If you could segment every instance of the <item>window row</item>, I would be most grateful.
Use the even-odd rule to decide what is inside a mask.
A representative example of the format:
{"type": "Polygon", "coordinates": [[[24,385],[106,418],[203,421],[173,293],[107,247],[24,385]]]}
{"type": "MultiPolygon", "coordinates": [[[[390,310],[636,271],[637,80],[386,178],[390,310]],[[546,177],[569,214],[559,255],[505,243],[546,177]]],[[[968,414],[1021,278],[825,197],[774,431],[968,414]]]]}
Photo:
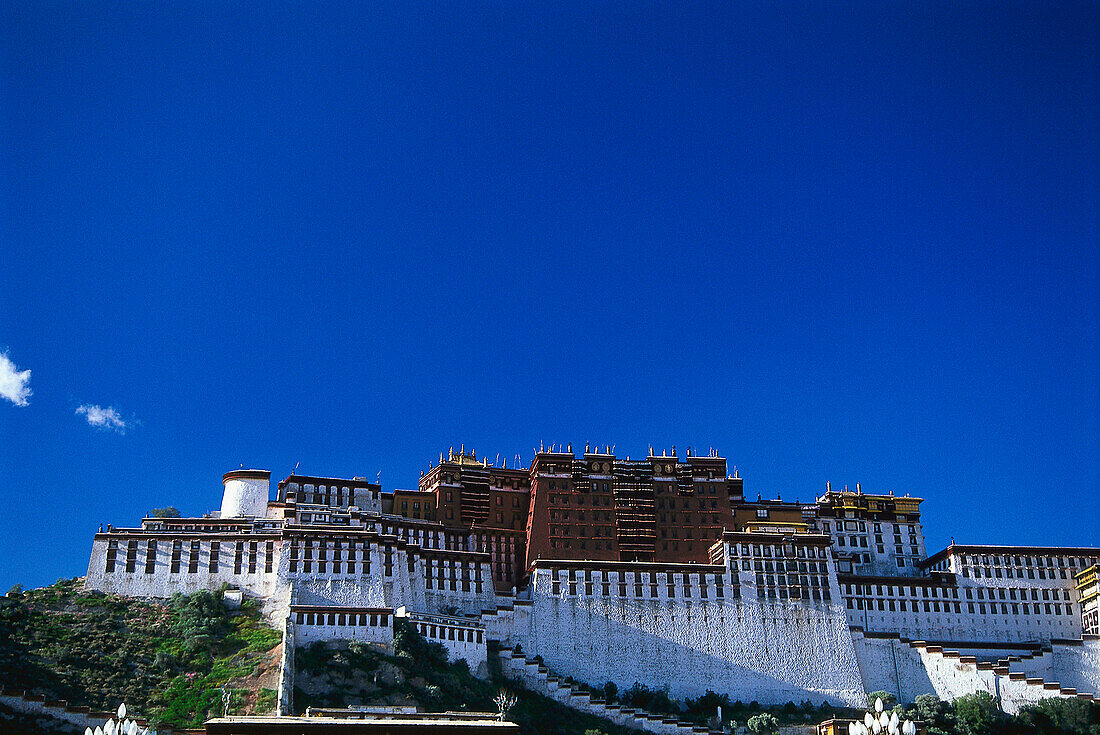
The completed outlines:
{"type": "MultiPolygon", "coordinates": [[[[740,555],[744,556],[769,558],[773,556],[777,558],[789,557],[826,559],[828,552],[824,546],[806,546],[802,545],[794,546],[765,545],[757,544],[740,544],[740,555]]],[[[737,544],[730,544],[730,556],[738,557],[738,548],[737,544]]]]}
{"type": "MultiPolygon", "coordinates": [[[[205,565],[207,572],[219,572],[223,564],[232,566],[234,574],[256,574],[262,565],[263,572],[269,574],[273,572],[274,558],[274,541],[225,542],[229,552],[223,554],[221,541],[210,541],[205,565]]],[[[158,555],[167,552],[170,545],[151,538],[142,543],[135,539],[129,539],[124,546],[123,570],[129,574],[137,571],[140,550],[144,574],[152,575],[156,572],[158,555]]],[[[172,540],[167,565],[170,574],[198,573],[204,544],[199,540],[172,540]]],[[[104,573],[114,573],[118,567],[120,546],[118,539],[109,539],[105,560],[104,573]]]]}
{"type": "MultiPolygon", "coordinates": [[[[655,582],[626,584],[628,583],[562,581],[554,578],[551,582],[551,594],[558,597],[566,589],[569,596],[576,596],[581,593],[590,597],[598,594],[603,597],[610,597],[648,599],[659,599],[660,591],[663,587],[668,599],[675,599],[679,595],[685,598],[692,598],[694,589],[698,589],[698,596],[705,600],[711,595],[708,584],[693,585],[689,580],[681,584],[669,583],[659,584],[655,582]]],[[[724,599],[726,590],[720,581],[714,588],[714,599],[724,599]]],[[[741,590],[735,586],[731,590],[731,597],[738,598],[741,590]]]]}
{"type": "Polygon", "coordinates": [[[385,613],[322,613],[304,612],[298,611],[295,618],[296,624],[301,625],[356,626],[389,627],[390,615],[385,613]]]}
{"type": "Polygon", "coordinates": [[[483,630],[420,623],[416,625],[422,636],[429,639],[454,641],[481,644],[483,640],[483,630]]]}
{"type": "MultiPolygon", "coordinates": [[[[956,601],[938,600],[907,600],[856,598],[846,597],[846,608],[856,610],[903,612],[949,613],[963,614],[962,603],[956,601]]],[[[967,614],[1038,615],[1073,615],[1073,606],[1069,604],[1053,603],[1024,603],[966,602],[967,614]]]]}

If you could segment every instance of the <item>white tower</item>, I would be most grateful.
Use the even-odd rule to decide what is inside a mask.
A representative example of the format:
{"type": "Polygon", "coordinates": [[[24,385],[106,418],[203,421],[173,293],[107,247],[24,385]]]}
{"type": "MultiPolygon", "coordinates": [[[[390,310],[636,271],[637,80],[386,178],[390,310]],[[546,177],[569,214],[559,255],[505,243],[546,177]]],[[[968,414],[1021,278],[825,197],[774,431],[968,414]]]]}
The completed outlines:
{"type": "Polygon", "coordinates": [[[247,517],[265,517],[269,498],[270,470],[241,469],[226,473],[223,477],[224,490],[220,518],[247,517]]]}

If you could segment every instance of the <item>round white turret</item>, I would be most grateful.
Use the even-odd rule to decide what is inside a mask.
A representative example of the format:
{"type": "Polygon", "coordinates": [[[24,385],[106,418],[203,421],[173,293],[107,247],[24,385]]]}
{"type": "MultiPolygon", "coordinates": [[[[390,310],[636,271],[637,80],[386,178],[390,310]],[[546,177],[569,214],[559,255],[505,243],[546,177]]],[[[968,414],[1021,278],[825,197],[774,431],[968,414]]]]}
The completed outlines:
{"type": "Polygon", "coordinates": [[[224,490],[220,518],[247,517],[265,517],[269,498],[270,470],[241,469],[226,473],[223,477],[224,490]]]}

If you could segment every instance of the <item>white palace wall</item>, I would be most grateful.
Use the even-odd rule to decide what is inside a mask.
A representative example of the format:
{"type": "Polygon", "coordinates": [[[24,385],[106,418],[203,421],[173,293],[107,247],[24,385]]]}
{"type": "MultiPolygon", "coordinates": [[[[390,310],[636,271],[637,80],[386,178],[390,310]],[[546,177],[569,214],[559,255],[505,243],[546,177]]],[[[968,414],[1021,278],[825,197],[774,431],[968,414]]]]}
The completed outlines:
{"type": "Polygon", "coordinates": [[[266,601],[269,614],[283,614],[288,590],[293,586],[295,604],[365,607],[407,607],[429,613],[456,612],[475,615],[500,604],[493,583],[487,554],[424,550],[395,538],[368,532],[341,535],[339,542],[322,535],[305,534],[317,547],[310,552],[319,556],[324,542],[327,559],[312,558],[307,568],[302,545],[273,534],[211,534],[181,538],[179,534],[142,532],[131,536],[96,534],[84,586],[88,589],[129,596],[166,598],[177,592],[188,594],[200,590],[216,590],[224,584],[266,601]],[[354,536],[357,543],[353,552],[346,538],[354,536]],[[127,559],[133,542],[133,560],[127,559]],[[336,543],[343,545],[337,553],[333,547],[336,543]]]}
{"type": "Polygon", "coordinates": [[[306,572],[300,568],[294,572],[286,572],[286,577],[294,583],[296,603],[314,605],[400,607],[436,614],[451,612],[476,615],[484,609],[492,609],[501,603],[494,589],[487,555],[455,554],[448,567],[435,566],[431,578],[427,574],[427,566],[438,558],[426,557],[420,549],[402,544],[381,542],[371,545],[369,570],[360,562],[354,572],[332,572],[331,568],[322,575],[314,571],[306,572]]]}
{"type": "MultiPolygon", "coordinates": [[[[493,558],[464,533],[425,522],[352,512],[343,501],[379,505],[365,488],[362,499],[343,486],[290,487],[303,495],[299,519],[278,516],[278,504],[271,504],[268,518],[243,507],[261,496],[260,487],[230,479],[226,484],[232,518],[146,519],[139,529],[113,529],[95,536],[85,584],[88,589],[129,596],[165,598],[228,585],[264,602],[266,616],[285,627],[287,640],[302,646],[314,641],[354,640],[392,646],[394,615],[407,618],[427,638],[441,643],[452,658],[466,658],[473,672],[486,676],[487,645],[491,639],[541,659],[552,672],[597,686],[612,680],[623,690],[638,682],[666,690],[674,698],[697,697],[709,689],[763,704],[809,701],[861,707],[866,691],[887,690],[908,703],[922,693],[950,699],[979,690],[1001,697],[1010,711],[1043,697],[1100,691],[1100,641],[1061,640],[1080,636],[1080,621],[1070,565],[1018,564],[957,575],[942,567],[923,577],[838,577],[827,537],[731,533],[710,551],[712,564],[651,564],[631,562],[536,562],[525,592],[499,594],[493,587],[493,558]]],[[[289,652],[284,679],[293,684],[293,651],[289,652]]]]}
{"type": "Polygon", "coordinates": [[[295,641],[298,646],[305,646],[315,642],[355,641],[380,644],[392,648],[394,628],[394,610],[387,608],[347,608],[315,607],[293,605],[290,609],[289,620],[294,630],[295,641]]]}
{"type": "Polygon", "coordinates": [[[1052,645],[1052,666],[1051,679],[1058,682],[1064,687],[1070,687],[1082,692],[1087,692],[1100,695],[1100,639],[1092,636],[1079,641],[1055,641],[1052,645]]]}
{"type": "Polygon", "coordinates": [[[269,473],[254,471],[245,471],[238,473],[229,473],[224,480],[223,498],[219,518],[248,517],[264,517],[267,511],[269,498],[269,473]]]}
{"type": "Polygon", "coordinates": [[[1082,620],[1066,583],[1009,580],[997,585],[968,583],[960,585],[907,578],[863,580],[843,576],[840,585],[850,623],[865,630],[899,634],[913,640],[948,641],[987,641],[1008,643],[1080,637],[1082,620]]]}
{"type": "Polygon", "coordinates": [[[901,640],[894,636],[868,634],[854,628],[853,639],[866,691],[888,691],[907,703],[926,693],[948,701],[977,692],[985,692],[1000,700],[1004,712],[1015,713],[1023,707],[1049,697],[1076,697],[1078,692],[1096,693],[1100,673],[1100,643],[1093,641],[1054,642],[1051,648],[1040,651],[1003,647],[965,648],[961,651],[947,651],[937,645],[901,640]]]}
{"type": "Polygon", "coordinates": [[[258,536],[250,540],[257,543],[256,562],[252,565],[249,541],[244,541],[241,564],[236,565],[236,539],[227,536],[217,540],[219,549],[215,555],[211,537],[193,540],[198,541],[195,571],[190,571],[190,539],[183,543],[184,553],[177,566],[173,566],[173,539],[168,536],[157,538],[150,567],[149,535],[135,538],[136,559],[132,571],[128,571],[126,556],[129,540],[119,538],[113,571],[106,571],[110,540],[104,535],[98,535],[94,541],[85,583],[86,589],[127,596],[165,598],[177,593],[189,594],[201,590],[216,590],[224,584],[245,590],[249,595],[267,600],[278,597],[286,585],[278,572],[282,559],[282,547],[277,537],[258,536]],[[272,562],[269,572],[266,558],[266,543],[272,542],[272,562]],[[212,572],[211,555],[217,558],[216,570],[212,572]]]}
{"type": "Polygon", "coordinates": [[[865,692],[886,691],[896,695],[900,702],[909,703],[922,694],[934,694],[935,690],[925,666],[918,653],[907,644],[894,637],[877,637],[865,636],[860,630],[852,630],[854,648],[865,692]]]}
{"type": "Polygon", "coordinates": [[[596,685],[612,680],[623,690],[637,681],[652,686],[667,686],[671,697],[697,697],[710,688],[744,700],[772,704],[807,700],[859,706],[865,698],[844,610],[830,603],[744,602],[734,599],[731,590],[720,600],[712,587],[706,599],[697,587],[689,598],[624,598],[551,593],[550,571],[537,570],[530,607],[514,606],[507,644],[520,644],[527,656],[540,655],[551,670],[596,685]]]}

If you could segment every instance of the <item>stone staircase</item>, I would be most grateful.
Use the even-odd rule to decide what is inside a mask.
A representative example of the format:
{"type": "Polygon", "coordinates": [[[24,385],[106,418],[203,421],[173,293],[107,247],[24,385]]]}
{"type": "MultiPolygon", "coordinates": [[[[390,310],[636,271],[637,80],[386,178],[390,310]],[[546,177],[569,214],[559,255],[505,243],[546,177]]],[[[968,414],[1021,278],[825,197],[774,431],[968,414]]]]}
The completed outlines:
{"type": "MultiPolygon", "coordinates": [[[[1024,643],[1014,646],[1001,643],[948,643],[911,640],[895,633],[868,632],[857,626],[850,626],[855,638],[884,639],[896,642],[911,658],[912,663],[922,667],[933,694],[946,701],[978,691],[984,691],[1001,700],[1005,712],[1015,713],[1022,707],[1049,697],[1096,699],[1094,694],[1082,692],[1054,681],[1054,658],[1052,644],[1024,643]],[[979,661],[977,657],[944,647],[951,645],[967,650],[997,648],[1013,649],[995,661],[979,661]]],[[[1083,645],[1082,641],[1055,641],[1067,645],[1083,645]]],[[[907,693],[909,699],[921,692],[907,693]]]]}
{"type": "Polygon", "coordinates": [[[1012,655],[999,659],[996,663],[996,668],[1007,668],[1014,673],[1026,673],[1036,675],[1052,671],[1052,649],[1050,645],[1044,645],[1033,653],[1022,655],[1012,655]]]}
{"type": "Polygon", "coordinates": [[[569,679],[557,676],[536,660],[528,659],[518,649],[502,648],[496,653],[505,677],[519,679],[528,688],[574,709],[609,720],[619,725],[665,735],[682,735],[695,734],[720,735],[705,727],[683,722],[672,716],[656,714],[642,710],[605,702],[569,679]]]}
{"type": "MultiPolygon", "coordinates": [[[[31,695],[19,690],[0,689],[0,701],[15,711],[28,715],[39,715],[69,723],[81,728],[102,726],[108,719],[116,717],[114,712],[96,712],[85,706],[72,706],[66,700],[51,701],[42,696],[31,695]]],[[[148,725],[147,721],[139,718],[137,722],[143,728],[148,725]]]]}
{"type": "Polygon", "coordinates": [[[922,641],[909,641],[907,645],[919,653],[933,681],[938,681],[944,688],[941,698],[951,698],[975,691],[986,691],[1000,699],[1005,712],[1014,713],[1024,706],[1048,697],[1077,698],[1092,701],[1096,698],[1092,693],[1079,692],[1073,688],[1063,687],[1057,682],[1047,681],[1040,677],[1027,675],[1035,670],[1034,664],[1041,662],[1045,655],[1049,664],[1050,649],[1046,648],[1027,656],[1011,656],[996,662],[978,661],[976,657],[967,655],[922,641]]]}

